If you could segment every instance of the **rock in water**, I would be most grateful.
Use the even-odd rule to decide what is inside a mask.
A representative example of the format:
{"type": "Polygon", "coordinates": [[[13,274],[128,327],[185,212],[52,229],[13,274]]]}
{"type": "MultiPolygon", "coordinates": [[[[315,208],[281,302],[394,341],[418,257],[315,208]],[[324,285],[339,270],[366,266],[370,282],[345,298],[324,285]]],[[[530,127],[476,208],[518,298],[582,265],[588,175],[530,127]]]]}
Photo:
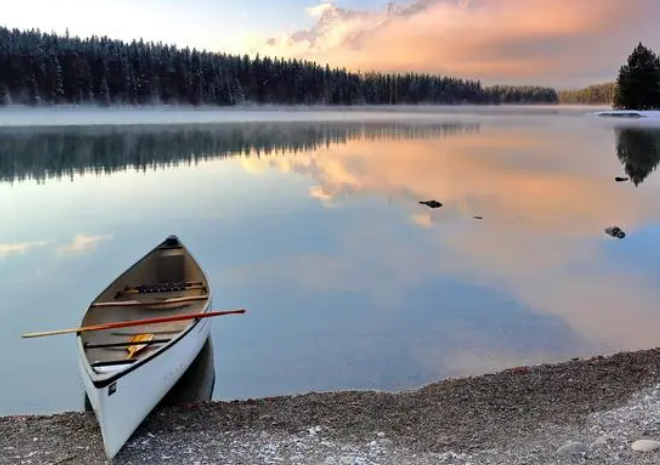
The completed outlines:
{"type": "Polygon", "coordinates": [[[619,227],[615,226],[610,226],[612,227],[605,228],[605,232],[609,235],[616,238],[621,239],[625,238],[626,234],[619,227]]]}
{"type": "Polygon", "coordinates": [[[632,443],[631,447],[633,451],[644,452],[650,452],[660,448],[660,442],[658,441],[647,439],[639,440],[632,443]]]}
{"type": "Polygon", "coordinates": [[[421,201],[418,203],[426,205],[431,208],[438,208],[442,206],[442,203],[439,202],[435,200],[431,200],[427,201],[421,201]]]}
{"type": "Polygon", "coordinates": [[[587,445],[579,441],[572,441],[565,444],[558,449],[557,452],[558,455],[569,456],[576,456],[585,455],[588,453],[589,449],[587,445]]]}

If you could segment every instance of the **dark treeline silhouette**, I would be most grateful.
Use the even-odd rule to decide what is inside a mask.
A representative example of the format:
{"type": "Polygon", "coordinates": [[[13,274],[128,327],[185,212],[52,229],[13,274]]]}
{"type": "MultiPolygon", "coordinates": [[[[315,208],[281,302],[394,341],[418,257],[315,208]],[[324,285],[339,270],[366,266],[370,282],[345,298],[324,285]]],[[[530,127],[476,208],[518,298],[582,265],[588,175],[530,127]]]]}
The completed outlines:
{"type": "Polygon", "coordinates": [[[555,89],[547,87],[533,86],[514,86],[497,85],[485,87],[486,98],[486,102],[490,104],[512,104],[533,103],[552,104],[559,103],[558,95],[555,89]]]}
{"type": "Polygon", "coordinates": [[[617,127],[615,131],[617,143],[616,147],[617,155],[624,168],[625,172],[636,186],[642,183],[657,167],[660,162],[660,128],[655,128],[617,127]]]}
{"type": "Polygon", "coordinates": [[[580,89],[576,89],[562,90],[558,92],[559,102],[563,104],[613,104],[616,86],[616,83],[612,82],[596,84],[580,89]]]}
{"type": "Polygon", "coordinates": [[[15,29],[0,28],[0,104],[46,105],[57,104],[143,105],[153,104],[230,105],[246,103],[261,104],[317,104],[340,105],[365,104],[432,104],[545,102],[552,98],[552,90],[527,87],[484,89],[478,81],[415,73],[398,74],[369,72],[356,73],[302,60],[244,56],[210,52],[143,41],[124,42],[104,37],[82,38],[45,33],[38,30],[23,31],[15,29]]]}
{"type": "Polygon", "coordinates": [[[613,101],[613,108],[620,110],[649,110],[660,109],[660,57],[652,50],[640,42],[630,54],[625,63],[620,68],[616,83],[616,89],[613,101]]]}
{"type": "Polygon", "coordinates": [[[41,183],[48,179],[70,177],[91,173],[106,174],[129,169],[144,171],[232,156],[250,156],[273,155],[314,150],[359,139],[433,138],[454,136],[479,131],[479,124],[440,123],[436,124],[409,124],[390,122],[374,122],[357,124],[353,122],[303,122],[295,123],[285,122],[257,123],[253,122],[216,125],[127,126],[16,128],[0,129],[0,181],[7,182],[33,180],[41,183]]]}

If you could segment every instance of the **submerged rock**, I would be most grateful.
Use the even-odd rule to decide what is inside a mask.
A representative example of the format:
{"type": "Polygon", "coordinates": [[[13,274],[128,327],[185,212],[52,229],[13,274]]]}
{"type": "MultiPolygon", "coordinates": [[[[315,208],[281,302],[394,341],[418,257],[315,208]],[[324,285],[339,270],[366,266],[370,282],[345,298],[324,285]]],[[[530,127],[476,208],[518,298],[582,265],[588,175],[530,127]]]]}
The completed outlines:
{"type": "Polygon", "coordinates": [[[644,439],[642,440],[638,440],[632,443],[631,447],[633,451],[644,452],[650,452],[654,451],[660,447],[660,442],[655,440],[644,439]]]}
{"type": "Polygon", "coordinates": [[[627,181],[630,179],[627,177],[616,176],[615,179],[616,182],[622,182],[627,181]]]}
{"type": "Polygon", "coordinates": [[[435,200],[430,200],[426,201],[421,201],[418,203],[426,205],[431,208],[438,208],[442,206],[443,204],[435,200]]]}
{"type": "Polygon", "coordinates": [[[626,234],[619,227],[615,226],[610,226],[612,227],[605,228],[605,232],[609,235],[616,238],[621,239],[625,238],[626,234]]]}

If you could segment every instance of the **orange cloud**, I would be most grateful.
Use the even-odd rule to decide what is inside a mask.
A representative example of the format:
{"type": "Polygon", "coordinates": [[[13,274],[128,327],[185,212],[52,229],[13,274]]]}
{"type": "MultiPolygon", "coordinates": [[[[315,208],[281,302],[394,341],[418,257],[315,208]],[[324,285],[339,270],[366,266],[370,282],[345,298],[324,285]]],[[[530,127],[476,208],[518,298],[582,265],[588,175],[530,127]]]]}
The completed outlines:
{"type": "Polygon", "coordinates": [[[339,8],[328,1],[307,10],[320,19],[313,28],[253,44],[253,48],[263,53],[311,59],[353,69],[389,71],[413,71],[430,72],[482,79],[488,82],[554,84],[594,81],[613,78],[626,56],[640,39],[655,47],[660,47],[660,30],[655,26],[660,13],[660,2],[654,0],[475,0],[468,2],[442,0],[418,0],[407,6],[392,6],[385,12],[357,11],[339,8]]]}

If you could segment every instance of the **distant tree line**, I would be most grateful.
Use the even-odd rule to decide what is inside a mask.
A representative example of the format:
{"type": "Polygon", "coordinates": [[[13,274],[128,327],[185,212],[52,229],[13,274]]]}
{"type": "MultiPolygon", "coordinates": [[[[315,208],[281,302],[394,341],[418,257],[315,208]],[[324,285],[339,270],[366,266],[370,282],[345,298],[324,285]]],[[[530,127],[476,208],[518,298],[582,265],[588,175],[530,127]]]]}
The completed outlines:
{"type": "Polygon", "coordinates": [[[613,104],[616,87],[616,83],[612,82],[608,82],[606,83],[594,84],[581,89],[576,89],[562,90],[558,91],[558,95],[559,103],[564,104],[613,104]]]}
{"type": "Polygon", "coordinates": [[[148,104],[234,105],[246,103],[259,104],[317,104],[340,105],[365,104],[393,104],[528,103],[557,101],[553,90],[533,87],[508,87],[498,86],[484,89],[479,81],[416,73],[356,73],[307,61],[209,52],[143,41],[124,42],[96,36],[84,39],[32,30],[28,31],[0,28],[0,104],[48,105],[57,104],[143,105],[148,104]]]}
{"type": "Polygon", "coordinates": [[[534,86],[515,86],[495,85],[485,88],[486,98],[486,103],[491,104],[517,104],[530,103],[553,104],[558,103],[559,99],[556,90],[548,87],[534,86]]]}
{"type": "Polygon", "coordinates": [[[11,182],[33,179],[40,183],[51,178],[71,177],[88,173],[105,174],[131,169],[143,171],[225,157],[245,156],[249,157],[272,156],[312,151],[334,144],[345,144],[352,140],[365,139],[429,138],[450,137],[479,131],[479,124],[446,123],[438,124],[407,124],[395,122],[294,122],[261,123],[250,122],[216,125],[177,125],[50,127],[10,128],[0,129],[0,182],[11,182]]]}

